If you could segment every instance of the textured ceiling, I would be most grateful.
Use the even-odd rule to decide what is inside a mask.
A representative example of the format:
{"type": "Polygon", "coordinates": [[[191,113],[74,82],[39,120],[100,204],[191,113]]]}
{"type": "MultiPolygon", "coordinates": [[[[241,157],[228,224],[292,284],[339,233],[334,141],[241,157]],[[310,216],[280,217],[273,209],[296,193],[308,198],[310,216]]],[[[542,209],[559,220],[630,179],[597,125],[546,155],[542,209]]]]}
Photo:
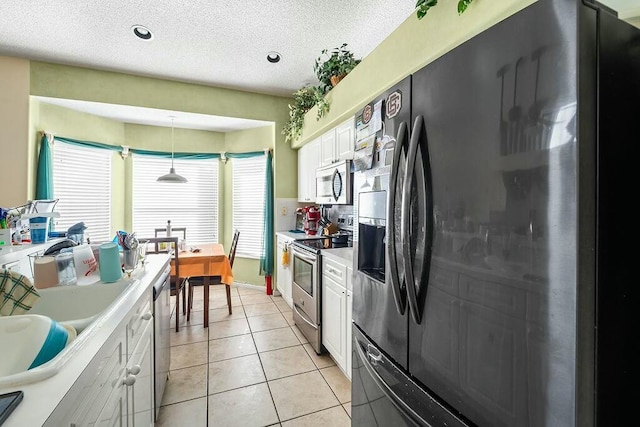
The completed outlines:
{"type": "MultiPolygon", "coordinates": [[[[244,0],[230,1],[208,0],[0,0],[0,54],[55,63],[60,63],[285,96],[306,84],[317,84],[312,65],[323,49],[347,43],[357,57],[365,57],[414,11],[415,0],[244,0]],[[147,26],[155,35],[151,41],[142,41],[133,35],[132,26],[137,24],[147,26]],[[283,59],[275,65],[266,61],[266,53],[277,50],[283,59]]],[[[141,111],[74,101],[65,103],[66,107],[101,115],[121,121],[157,125],[163,122],[169,127],[169,115],[176,115],[176,126],[223,131],[254,127],[256,123],[230,122],[224,118],[148,109],[141,111]],[[145,123],[139,117],[148,117],[145,123]]],[[[606,4],[619,12],[620,17],[636,25],[640,24],[640,0],[603,0],[606,4]]]]}
{"type": "Polygon", "coordinates": [[[415,4],[415,0],[334,0],[245,0],[229,1],[195,0],[51,0],[42,1],[0,0],[0,55],[15,56],[44,61],[89,67],[287,96],[307,83],[317,83],[312,64],[323,49],[336,47],[346,42],[358,58],[366,56],[411,14],[415,4]],[[138,40],[130,28],[137,23],[152,30],[153,38],[149,41],[138,40]],[[266,61],[268,51],[278,51],[283,59],[275,65],[266,61]]]}

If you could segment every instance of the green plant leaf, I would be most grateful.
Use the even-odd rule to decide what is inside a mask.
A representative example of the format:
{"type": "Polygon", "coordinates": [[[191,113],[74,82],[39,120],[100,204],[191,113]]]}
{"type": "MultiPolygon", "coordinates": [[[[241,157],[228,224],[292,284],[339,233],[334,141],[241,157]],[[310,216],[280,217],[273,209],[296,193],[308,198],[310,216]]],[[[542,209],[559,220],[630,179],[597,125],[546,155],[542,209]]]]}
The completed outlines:
{"type": "Polygon", "coordinates": [[[437,0],[418,0],[416,3],[416,7],[417,11],[416,11],[418,19],[422,19],[425,16],[429,9],[437,5],[437,0]]]}
{"type": "Polygon", "coordinates": [[[323,49],[321,55],[314,61],[314,71],[320,83],[320,88],[325,94],[332,88],[331,81],[331,77],[351,72],[360,61],[359,59],[355,59],[354,54],[348,50],[347,43],[343,43],[340,47],[333,48],[329,54],[327,49],[323,49]]]}
{"type": "Polygon", "coordinates": [[[459,14],[460,14],[464,13],[469,5],[473,0],[459,0],[457,5],[458,13],[459,14]]]}
{"type": "Polygon", "coordinates": [[[317,121],[329,111],[329,104],[324,98],[324,92],[322,88],[317,86],[306,86],[293,93],[294,100],[294,104],[289,104],[290,114],[290,120],[283,126],[282,133],[285,137],[285,142],[292,142],[300,137],[302,133],[302,127],[304,123],[304,116],[312,107],[317,106],[318,110],[316,115],[317,121]]]}

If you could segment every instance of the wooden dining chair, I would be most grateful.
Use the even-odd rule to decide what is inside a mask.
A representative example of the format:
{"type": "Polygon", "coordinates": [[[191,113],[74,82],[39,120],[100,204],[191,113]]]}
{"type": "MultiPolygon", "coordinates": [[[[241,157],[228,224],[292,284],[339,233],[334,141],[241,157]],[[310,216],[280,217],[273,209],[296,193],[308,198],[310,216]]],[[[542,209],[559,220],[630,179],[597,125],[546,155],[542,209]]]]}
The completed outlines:
{"type": "MultiPolygon", "coordinates": [[[[205,282],[205,278],[201,276],[193,276],[187,278],[188,290],[188,301],[187,320],[190,320],[190,312],[193,306],[193,292],[194,286],[202,286],[205,282]]],[[[233,268],[234,261],[239,237],[239,230],[235,230],[228,256],[230,267],[233,268]]],[[[228,309],[230,315],[232,314],[231,293],[229,284],[225,284],[228,309]]],[[[221,277],[219,276],[211,276],[209,279],[209,285],[217,285],[222,284],[221,277]]],[[[209,300],[204,300],[204,307],[205,313],[209,308],[209,300]]]]}
{"type": "Polygon", "coordinates": [[[173,256],[174,272],[176,273],[170,278],[171,294],[176,296],[176,300],[175,304],[176,310],[176,332],[180,331],[179,330],[180,304],[180,294],[182,294],[182,311],[184,316],[187,312],[186,296],[187,290],[187,282],[186,278],[180,276],[179,267],[179,262],[178,237],[155,237],[151,238],[142,238],[138,239],[140,243],[147,245],[146,254],[161,253],[167,253],[170,249],[173,256]],[[171,250],[172,244],[175,249],[171,250]],[[153,246],[149,250],[149,245],[153,246]],[[165,245],[160,245],[164,243],[165,245]]]}

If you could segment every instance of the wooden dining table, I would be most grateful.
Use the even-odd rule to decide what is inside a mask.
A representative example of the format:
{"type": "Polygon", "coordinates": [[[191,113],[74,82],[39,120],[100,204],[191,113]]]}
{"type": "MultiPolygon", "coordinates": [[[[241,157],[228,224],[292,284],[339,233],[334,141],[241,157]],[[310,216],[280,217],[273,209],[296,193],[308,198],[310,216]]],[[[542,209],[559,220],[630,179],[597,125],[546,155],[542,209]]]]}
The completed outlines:
{"type": "MultiPolygon", "coordinates": [[[[204,285],[204,298],[205,302],[204,319],[204,327],[208,327],[209,312],[208,314],[209,289],[210,277],[220,277],[220,281],[225,285],[229,314],[232,314],[231,298],[230,287],[233,283],[233,275],[230,263],[227,255],[224,250],[223,244],[206,244],[194,245],[187,250],[179,252],[179,266],[180,276],[184,278],[189,277],[203,277],[204,285]]],[[[172,274],[174,274],[173,265],[172,263],[172,274]]]]}

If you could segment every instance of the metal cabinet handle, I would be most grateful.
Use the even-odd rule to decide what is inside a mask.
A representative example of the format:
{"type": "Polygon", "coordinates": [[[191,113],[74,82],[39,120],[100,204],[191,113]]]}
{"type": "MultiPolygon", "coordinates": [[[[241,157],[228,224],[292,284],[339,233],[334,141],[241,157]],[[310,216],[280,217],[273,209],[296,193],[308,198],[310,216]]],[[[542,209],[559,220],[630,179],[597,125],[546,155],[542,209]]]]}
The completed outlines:
{"type": "Polygon", "coordinates": [[[144,320],[149,320],[153,318],[151,317],[153,317],[151,312],[148,312],[144,314],[140,317],[144,320]]]}
{"type": "Polygon", "coordinates": [[[137,375],[141,372],[141,368],[140,365],[135,365],[133,366],[127,370],[129,374],[137,375]]]}
{"type": "Polygon", "coordinates": [[[123,380],[123,384],[127,386],[131,386],[135,384],[136,380],[136,376],[132,374],[130,374],[123,380]]]}

